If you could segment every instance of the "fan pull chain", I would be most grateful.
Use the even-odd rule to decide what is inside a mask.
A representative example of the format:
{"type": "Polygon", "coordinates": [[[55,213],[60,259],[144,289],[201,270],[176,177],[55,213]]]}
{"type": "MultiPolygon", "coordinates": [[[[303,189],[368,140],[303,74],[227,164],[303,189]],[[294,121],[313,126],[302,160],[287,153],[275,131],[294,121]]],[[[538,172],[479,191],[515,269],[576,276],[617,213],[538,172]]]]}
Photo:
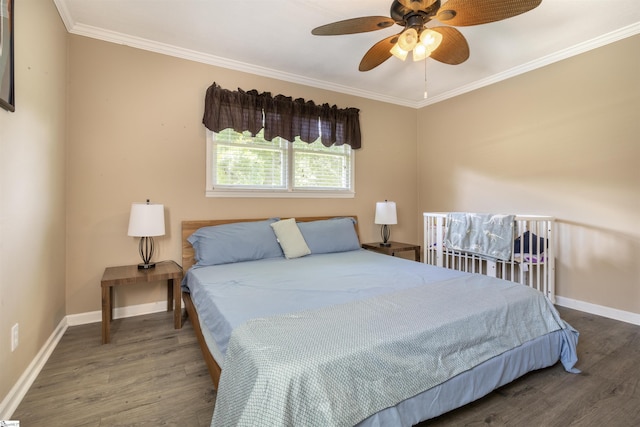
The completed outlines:
{"type": "Polygon", "coordinates": [[[428,94],[427,91],[427,60],[425,57],[424,64],[424,99],[427,99],[428,94]]]}

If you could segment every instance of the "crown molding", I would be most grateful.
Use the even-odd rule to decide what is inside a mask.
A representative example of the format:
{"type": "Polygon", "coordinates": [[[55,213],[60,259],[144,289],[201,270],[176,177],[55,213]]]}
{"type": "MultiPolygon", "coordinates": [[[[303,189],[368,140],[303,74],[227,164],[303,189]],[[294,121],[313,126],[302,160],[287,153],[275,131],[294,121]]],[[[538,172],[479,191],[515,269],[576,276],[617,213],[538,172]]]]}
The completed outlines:
{"type": "Polygon", "coordinates": [[[350,87],[316,79],[312,79],[294,74],[229,59],[150,40],[82,24],[74,24],[68,32],[75,34],[153,52],[210,65],[290,82],[312,87],[343,93],[384,102],[412,107],[416,106],[414,102],[399,98],[386,96],[373,92],[355,89],[350,87]]]}
{"type": "Polygon", "coordinates": [[[640,33],[640,23],[636,23],[552,54],[500,73],[488,77],[433,97],[418,101],[408,100],[354,88],[317,79],[312,79],[298,75],[199,52],[95,27],[77,23],[72,18],[68,11],[65,0],[53,0],[69,33],[88,37],[157,53],[206,64],[317,88],[351,95],[373,100],[419,109],[472,91],[551,64],[614,42],[640,33]]]}
{"type": "Polygon", "coordinates": [[[450,98],[502,81],[551,64],[589,51],[640,33],[640,23],[636,23],[631,25],[565,49],[503,72],[491,76],[434,97],[421,101],[415,108],[420,108],[437,103],[450,98]]]}

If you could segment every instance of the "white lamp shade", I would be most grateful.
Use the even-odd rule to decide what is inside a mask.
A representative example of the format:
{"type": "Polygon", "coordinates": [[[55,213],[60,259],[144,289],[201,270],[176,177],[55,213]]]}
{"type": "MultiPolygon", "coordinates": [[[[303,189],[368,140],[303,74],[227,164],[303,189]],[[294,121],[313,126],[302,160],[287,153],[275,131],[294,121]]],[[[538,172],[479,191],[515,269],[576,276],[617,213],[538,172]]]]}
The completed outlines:
{"type": "Polygon", "coordinates": [[[396,203],[391,201],[385,201],[383,202],[377,202],[376,204],[375,221],[374,219],[375,224],[384,224],[388,225],[397,224],[396,203]]]}
{"type": "Polygon", "coordinates": [[[133,203],[131,207],[130,217],[128,231],[128,236],[141,237],[146,237],[161,236],[165,234],[164,205],[160,204],[142,203],[133,203]]]}

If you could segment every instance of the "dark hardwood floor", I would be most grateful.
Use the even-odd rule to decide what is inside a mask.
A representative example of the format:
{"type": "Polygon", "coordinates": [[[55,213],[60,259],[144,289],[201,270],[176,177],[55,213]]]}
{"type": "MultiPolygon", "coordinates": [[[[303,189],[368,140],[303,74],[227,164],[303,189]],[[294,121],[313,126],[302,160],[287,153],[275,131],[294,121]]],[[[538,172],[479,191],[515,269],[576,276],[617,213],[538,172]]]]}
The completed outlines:
{"type": "Polygon", "coordinates": [[[19,420],[21,427],[132,426],[210,426],[215,400],[215,393],[190,322],[186,321],[181,330],[174,330],[172,311],[116,320],[111,325],[111,343],[101,345],[101,323],[69,327],[43,369],[11,419],[19,420]]]}
{"type": "MultiPolygon", "coordinates": [[[[112,343],[101,346],[101,325],[97,323],[69,328],[12,418],[21,422],[21,427],[56,426],[209,426],[215,402],[215,393],[188,320],[182,330],[174,330],[172,313],[158,313],[139,317],[115,320],[112,325],[112,343]]],[[[419,425],[424,426],[636,426],[640,425],[640,327],[560,307],[561,316],[581,332],[578,350],[580,374],[568,374],[558,365],[528,374],[476,402],[419,425]]]]}
{"type": "Polygon", "coordinates": [[[579,374],[567,374],[560,364],[536,372],[530,373],[475,402],[434,419],[421,423],[419,427],[448,426],[534,426],[557,427],[572,426],[615,427],[640,426],[640,326],[634,325],[559,307],[560,314],[565,320],[580,332],[577,367],[583,372],[579,374]]]}

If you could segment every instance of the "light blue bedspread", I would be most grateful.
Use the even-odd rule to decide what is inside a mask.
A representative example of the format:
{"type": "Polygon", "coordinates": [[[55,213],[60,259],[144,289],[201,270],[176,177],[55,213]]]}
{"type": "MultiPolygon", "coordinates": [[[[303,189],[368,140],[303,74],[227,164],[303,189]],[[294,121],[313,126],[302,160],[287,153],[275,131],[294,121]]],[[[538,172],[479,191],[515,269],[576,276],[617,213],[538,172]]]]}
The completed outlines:
{"type": "Polygon", "coordinates": [[[349,302],[465,275],[461,272],[432,266],[362,250],[346,252],[313,255],[294,259],[277,258],[191,269],[187,272],[184,282],[191,293],[201,321],[207,325],[220,351],[224,354],[232,330],[251,318],[272,316],[349,302]]]}
{"type": "Polygon", "coordinates": [[[566,331],[562,359],[566,369],[571,369],[575,361],[576,333],[560,319],[552,305],[538,291],[510,282],[448,270],[364,251],[314,256],[294,260],[274,259],[191,270],[186,279],[201,317],[226,355],[212,425],[304,425],[353,425],[370,415],[430,388],[478,364],[532,339],[561,329],[566,331]],[[214,297],[213,303],[198,305],[203,296],[214,297]]]}

